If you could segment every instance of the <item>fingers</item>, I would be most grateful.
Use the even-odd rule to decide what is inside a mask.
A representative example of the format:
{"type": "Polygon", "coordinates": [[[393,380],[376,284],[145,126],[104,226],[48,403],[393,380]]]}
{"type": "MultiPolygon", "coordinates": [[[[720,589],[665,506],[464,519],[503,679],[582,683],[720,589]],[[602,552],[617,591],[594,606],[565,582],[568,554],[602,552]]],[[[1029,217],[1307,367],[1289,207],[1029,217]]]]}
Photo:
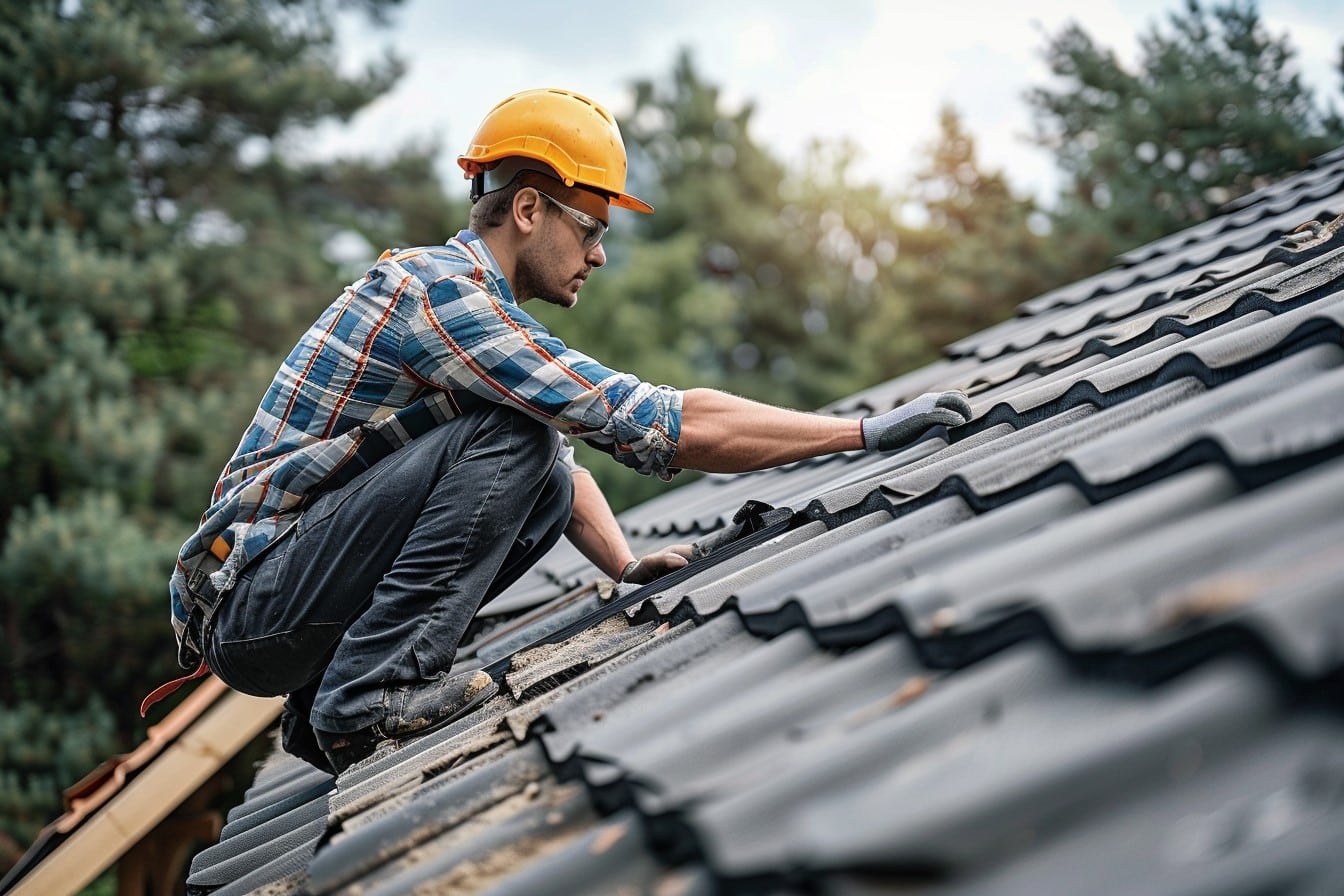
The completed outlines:
{"type": "Polygon", "coordinates": [[[901,449],[918,440],[932,428],[938,426],[953,427],[962,425],[971,419],[973,412],[967,397],[961,390],[949,390],[942,392],[928,392],[877,417],[866,418],[863,422],[865,445],[869,450],[889,451],[901,449]]]}
{"type": "Polygon", "coordinates": [[[692,545],[673,545],[640,558],[622,577],[622,582],[643,585],[671,572],[684,567],[690,562],[692,545]]]}
{"type": "Polygon", "coordinates": [[[889,451],[904,447],[921,437],[931,428],[937,426],[955,427],[970,421],[974,413],[968,399],[962,390],[953,389],[940,392],[925,393],[882,414],[864,418],[861,423],[865,448],[871,451],[889,451]]]}
{"type": "Polygon", "coordinates": [[[950,427],[960,425],[966,422],[966,417],[950,409],[939,407],[929,412],[921,418],[926,421],[928,426],[941,425],[950,427]]]}
{"type": "Polygon", "coordinates": [[[647,558],[653,567],[660,569],[659,575],[684,567],[689,563],[689,557],[673,548],[667,548],[647,558]]]}
{"type": "Polygon", "coordinates": [[[969,401],[965,393],[959,390],[950,390],[940,394],[936,401],[936,408],[951,410],[962,418],[959,422],[966,422],[970,420],[973,414],[969,401]]]}

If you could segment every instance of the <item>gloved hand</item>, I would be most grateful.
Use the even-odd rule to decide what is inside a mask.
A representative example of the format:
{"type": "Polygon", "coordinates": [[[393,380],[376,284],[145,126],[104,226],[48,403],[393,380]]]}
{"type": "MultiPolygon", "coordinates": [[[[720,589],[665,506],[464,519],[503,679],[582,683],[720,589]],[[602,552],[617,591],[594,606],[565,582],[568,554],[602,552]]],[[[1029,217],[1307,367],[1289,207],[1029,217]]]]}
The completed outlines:
{"type": "Polygon", "coordinates": [[[620,582],[642,585],[649,583],[688,564],[692,555],[692,546],[688,544],[679,544],[666,547],[629,563],[621,574],[620,582]]]}
{"type": "Polygon", "coordinates": [[[861,422],[865,448],[869,451],[889,451],[905,447],[913,442],[934,426],[957,426],[970,420],[972,412],[965,394],[958,389],[943,392],[927,393],[884,414],[863,418],[861,422]]]}

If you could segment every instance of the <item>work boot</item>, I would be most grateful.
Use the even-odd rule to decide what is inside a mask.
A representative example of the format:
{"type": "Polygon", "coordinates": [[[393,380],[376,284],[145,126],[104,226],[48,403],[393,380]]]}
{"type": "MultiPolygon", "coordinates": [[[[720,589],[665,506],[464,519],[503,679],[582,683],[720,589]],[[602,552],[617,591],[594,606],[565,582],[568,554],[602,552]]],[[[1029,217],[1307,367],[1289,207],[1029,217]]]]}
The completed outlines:
{"type": "Polygon", "coordinates": [[[350,767],[366,759],[376,751],[379,745],[390,740],[379,732],[377,725],[362,730],[345,734],[334,734],[316,730],[317,740],[325,744],[324,753],[330,767],[337,776],[342,774],[350,767]]]}
{"type": "Polygon", "coordinates": [[[486,673],[478,669],[455,674],[443,673],[432,681],[412,687],[402,688],[388,696],[389,712],[382,722],[354,732],[336,733],[316,730],[315,734],[327,758],[338,775],[353,765],[368,758],[385,742],[393,742],[400,746],[406,741],[431,732],[465,716],[498,692],[498,684],[486,673]]]}
{"type": "Polygon", "coordinates": [[[286,752],[303,760],[322,771],[334,774],[329,758],[309,722],[308,713],[300,708],[295,708],[292,700],[286,702],[280,718],[281,743],[286,752]]]}

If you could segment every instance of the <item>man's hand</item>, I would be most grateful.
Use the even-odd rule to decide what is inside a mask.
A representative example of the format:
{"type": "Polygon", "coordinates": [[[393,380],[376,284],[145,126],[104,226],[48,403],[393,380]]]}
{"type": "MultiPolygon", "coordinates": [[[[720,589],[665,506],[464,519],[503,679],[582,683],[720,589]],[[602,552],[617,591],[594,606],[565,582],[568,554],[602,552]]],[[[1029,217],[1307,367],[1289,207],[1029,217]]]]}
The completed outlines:
{"type": "Polygon", "coordinates": [[[868,451],[890,451],[905,447],[918,439],[931,427],[960,425],[970,420],[972,411],[965,394],[957,389],[943,392],[928,393],[883,414],[862,419],[863,444],[868,451]]]}
{"type": "Polygon", "coordinates": [[[629,563],[621,574],[620,582],[641,585],[647,584],[688,564],[692,555],[692,546],[688,544],[679,544],[666,547],[629,563]]]}

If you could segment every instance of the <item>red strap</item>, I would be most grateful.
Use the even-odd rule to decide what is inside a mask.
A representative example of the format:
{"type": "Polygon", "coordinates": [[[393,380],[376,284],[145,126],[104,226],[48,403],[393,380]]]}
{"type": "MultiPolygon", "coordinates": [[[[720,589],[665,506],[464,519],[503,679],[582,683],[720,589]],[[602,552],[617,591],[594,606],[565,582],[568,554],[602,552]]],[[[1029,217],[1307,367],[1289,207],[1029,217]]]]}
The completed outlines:
{"type": "Polygon", "coordinates": [[[145,698],[141,705],[140,710],[141,718],[145,717],[150,708],[175,692],[188,682],[206,676],[210,671],[204,659],[202,659],[197,669],[189,675],[168,682],[158,687],[145,698]]]}

